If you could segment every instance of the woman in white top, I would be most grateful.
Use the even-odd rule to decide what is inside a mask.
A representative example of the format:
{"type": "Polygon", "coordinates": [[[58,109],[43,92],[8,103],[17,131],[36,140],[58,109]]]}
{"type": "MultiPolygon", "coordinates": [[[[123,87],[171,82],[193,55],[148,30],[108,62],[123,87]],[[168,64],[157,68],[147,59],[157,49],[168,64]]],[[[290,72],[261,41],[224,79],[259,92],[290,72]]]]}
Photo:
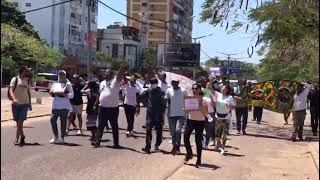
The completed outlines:
{"type": "Polygon", "coordinates": [[[231,95],[232,91],[232,87],[229,85],[223,85],[221,89],[221,93],[216,91],[213,91],[213,96],[214,96],[213,100],[215,104],[216,110],[216,119],[215,124],[216,136],[217,144],[216,148],[220,150],[220,154],[224,154],[224,148],[226,143],[230,120],[231,118],[231,113],[230,115],[231,110],[235,108],[235,102],[232,96],[231,95]]]}
{"type": "Polygon", "coordinates": [[[193,130],[195,130],[195,138],[197,150],[197,159],[196,166],[198,167],[201,163],[202,144],[203,132],[205,124],[205,120],[207,116],[209,119],[213,119],[212,118],[208,113],[208,103],[203,97],[203,93],[201,89],[201,85],[199,84],[194,84],[192,87],[192,91],[194,96],[197,97],[201,97],[203,100],[203,105],[201,110],[188,112],[188,118],[185,129],[184,134],[184,142],[186,149],[187,153],[185,159],[186,162],[192,159],[193,155],[190,143],[190,137],[191,135],[193,130]]]}

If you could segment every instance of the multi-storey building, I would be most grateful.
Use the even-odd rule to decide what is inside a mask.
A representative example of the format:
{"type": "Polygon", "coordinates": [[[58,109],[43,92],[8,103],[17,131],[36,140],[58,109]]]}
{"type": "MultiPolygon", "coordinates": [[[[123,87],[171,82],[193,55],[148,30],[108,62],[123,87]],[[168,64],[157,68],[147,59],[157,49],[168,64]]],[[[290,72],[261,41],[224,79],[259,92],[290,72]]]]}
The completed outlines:
{"type": "Polygon", "coordinates": [[[118,22],[113,25],[109,25],[106,29],[98,29],[97,38],[97,51],[102,52],[107,55],[114,58],[121,60],[127,60],[130,69],[138,69],[141,64],[141,60],[142,46],[139,37],[139,32],[136,28],[124,26],[118,22]]]}
{"type": "MultiPolygon", "coordinates": [[[[35,11],[31,12],[25,14],[27,21],[31,23],[39,33],[41,37],[47,41],[50,47],[54,47],[60,50],[64,54],[71,59],[79,63],[78,71],[85,72],[89,49],[91,52],[91,61],[95,64],[96,41],[97,21],[97,2],[92,0],[75,0],[70,2],[35,11]],[[87,42],[88,38],[88,21],[90,21],[91,33],[91,38],[93,41],[90,49],[87,42]],[[90,1],[90,19],[88,19],[88,7],[90,1]]],[[[63,1],[57,0],[11,0],[16,7],[22,12],[58,3],[63,1]]],[[[74,69],[72,73],[75,73],[74,69]]]]}
{"type": "Polygon", "coordinates": [[[141,38],[142,42],[144,42],[145,47],[155,48],[157,42],[186,42],[191,43],[192,27],[193,4],[193,0],[127,0],[127,15],[135,19],[145,23],[140,23],[136,21],[129,18],[127,20],[127,26],[134,27],[140,30],[141,38]],[[167,31],[164,30],[165,26],[167,27],[167,31]]]}

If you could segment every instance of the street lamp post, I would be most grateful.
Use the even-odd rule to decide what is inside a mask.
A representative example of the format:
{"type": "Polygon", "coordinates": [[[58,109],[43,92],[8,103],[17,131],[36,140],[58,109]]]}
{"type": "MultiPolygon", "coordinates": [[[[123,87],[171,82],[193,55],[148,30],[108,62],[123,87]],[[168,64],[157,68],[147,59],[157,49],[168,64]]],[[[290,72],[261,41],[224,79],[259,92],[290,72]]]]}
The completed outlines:
{"type": "Polygon", "coordinates": [[[202,36],[194,38],[192,38],[194,41],[194,43],[197,43],[197,40],[200,39],[211,36],[214,34],[210,34],[208,35],[202,36]]]}

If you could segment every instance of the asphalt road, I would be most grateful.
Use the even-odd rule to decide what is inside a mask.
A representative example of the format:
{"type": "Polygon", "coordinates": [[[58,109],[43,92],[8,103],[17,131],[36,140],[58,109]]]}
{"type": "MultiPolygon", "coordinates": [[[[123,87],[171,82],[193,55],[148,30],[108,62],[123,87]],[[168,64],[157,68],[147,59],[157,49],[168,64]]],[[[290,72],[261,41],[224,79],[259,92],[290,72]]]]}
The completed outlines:
{"type": "MultiPolygon", "coordinates": [[[[194,167],[196,157],[188,165],[183,165],[184,154],[175,157],[168,153],[171,149],[171,144],[168,143],[169,139],[168,126],[164,130],[164,141],[160,147],[161,151],[150,154],[145,154],[140,150],[145,144],[145,130],[141,127],[145,121],[145,109],[142,109],[141,113],[135,123],[136,136],[128,138],[125,136],[126,120],[122,108],[119,115],[120,134],[120,141],[121,149],[112,149],[113,140],[111,132],[106,132],[102,139],[101,148],[94,148],[90,145],[88,132],[84,131],[87,136],[82,137],[73,135],[77,132],[73,132],[65,139],[66,145],[55,145],[49,144],[49,140],[53,137],[49,117],[27,120],[25,124],[26,143],[25,147],[14,146],[13,143],[16,129],[14,122],[1,123],[1,178],[8,180],[27,180],[32,179],[36,180],[51,179],[85,180],[92,179],[133,180],[184,179],[197,180],[208,179],[231,180],[237,179],[241,180],[274,179],[288,180],[317,179],[319,174],[309,153],[308,142],[298,142],[294,143],[288,140],[291,134],[292,126],[284,126],[281,114],[264,111],[262,124],[258,125],[249,119],[246,136],[235,134],[234,129],[228,139],[225,156],[220,155],[212,150],[212,145],[208,151],[203,151],[202,162],[204,167],[199,169],[194,167]]],[[[306,137],[311,134],[309,125],[307,125],[304,132],[306,137]]],[[[185,154],[185,147],[180,150],[185,154]]],[[[193,138],[190,143],[194,144],[193,138]]],[[[250,112],[249,117],[253,117],[250,112]]],[[[315,141],[319,141],[319,137],[315,141]]],[[[195,146],[193,148],[195,154],[195,146]]]]}
{"type": "Polygon", "coordinates": [[[38,120],[26,121],[25,127],[26,141],[28,144],[24,147],[14,146],[13,142],[15,134],[15,129],[14,125],[7,126],[1,128],[1,177],[4,179],[149,179],[153,174],[157,175],[153,179],[164,179],[171,174],[173,170],[182,165],[184,156],[163,155],[167,151],[171,151],[171,146],[168,142],[169,135],[168,128],[164,129],[164,135],[165,140],[161,146],[164,152],[158,152],[151,155],[144,154],[141,149],[145,144],[145,130],[141,127],[144,121],[145,111],[142,111],[138,119],[135,124],[135,128],[137,132],[136,136],[128,138],[125,136],[126,120],[122,109],[119,117],[120,137],[120,144],[123,149],[112,149],[113,141],[112,134],[108,132],[104,134],[101,148],[93,148],[90,144],[88,133],[85,131],[86,136],[83,137],[71,135],[76,131],[70,133],[70,136],[65,138],[66,145],[55,145],[49,144],[49,140],[53,137],[50,124],[49,117],[44,117],[38,120]]]}
{"type": "MultiPolygon", "coordinates": [[[[40,91],[34,91],[32,88],[31,92],[31,96],[35,98],[38,96],[46,97],[50,97],[51,96],[47,93],[49,92],[42,91],[38,90],[40,91]]],[[[1,100],[7,100],[7,93],[8,89],[6,86],[5,88],[1,88],[1,100]]]]}

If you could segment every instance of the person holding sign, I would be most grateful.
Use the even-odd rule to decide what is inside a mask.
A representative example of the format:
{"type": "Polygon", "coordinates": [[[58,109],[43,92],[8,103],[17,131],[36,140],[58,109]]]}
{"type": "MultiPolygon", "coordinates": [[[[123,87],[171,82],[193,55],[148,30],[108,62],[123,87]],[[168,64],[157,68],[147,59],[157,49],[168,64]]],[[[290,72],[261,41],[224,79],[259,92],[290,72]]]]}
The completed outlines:
{"type": "Polygon", "coordinates": [[[229,124],[231,117],[231,113],[230,115],[231,110],[235,108],[236,106],[235,102],[232,96],[232,87],[228,85],[223,85],[221,89],[221,93],[216,91],[213,91],[213,96],[214,96],[213,100],[215,104],[216,110],[216,120],[215,124],[216,136],[217,144],[216,149],[220,150],[220,154],[224,155],[224,148],[226,143],[228,131],[229,129],[229,124]]]}
{"type": "Polygon", "coordinates": [[[69,99],[72,99],[74,96],[73,89],[71,83],[67,80],[66,73],[64,70],[60,70],[58,76],[58,82],[53,84],[51,89],[49,93],[53,98],[54,96],[52,108],[51,123],[52,129],[54,134],[54,138],[49,142],[53,144],[60,143],[64,144],[64,138],[66,134],[66,130],[68,114],[71,109],[72,109],[71,104],[69,99]],[[58,139],[58,134],[57,121],[58,117],[60,117],[61,125],[61,137],[62,138],[58,139]]]}
{"type": "Polygon", "coordinates": [[[209,115],[208,110],[208,102],[203,98],[204,94],[201,89],[201,85],[199,84],[194,84],[192,87],[193,97],[186,97],[185,100],[185,105],[184,109],[185,111],[188,115],[188,119],[185,127],[184,136],[184,142],[186,149],[187,153],[185,159],[185,163],[189,161],[189,160],[193,158],[193,155],[190,143],[190,138],[193,131],[194,129],[195,131],[195,137],[197,152],[197,156],[196,167],[200,167],[201,163],[202,146],[203,132],[204,131],[206,116],[211,122],[213,118],[209,115]]]}

